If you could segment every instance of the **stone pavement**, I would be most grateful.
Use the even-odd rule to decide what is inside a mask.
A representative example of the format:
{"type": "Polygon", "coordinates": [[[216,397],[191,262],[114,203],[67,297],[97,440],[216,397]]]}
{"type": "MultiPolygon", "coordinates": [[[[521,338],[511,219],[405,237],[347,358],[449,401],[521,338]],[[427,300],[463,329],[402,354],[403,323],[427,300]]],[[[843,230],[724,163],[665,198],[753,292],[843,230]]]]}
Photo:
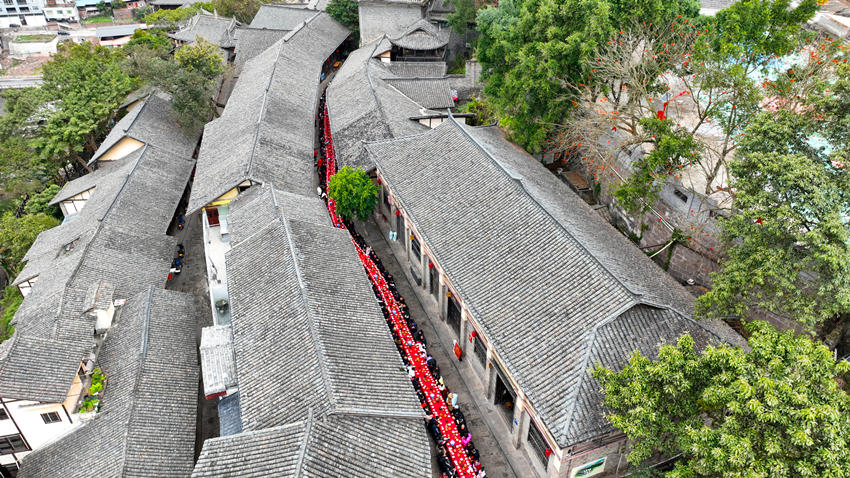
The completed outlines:
{"type": "MultiPolygon", "coordinates": [[[[213,325],[209,297],[201,220],[198,213],[185,218],[186,226],[182,231],[178,231],[175,235],[185,248],[183,271],[166,285],[167,289],[190,293],[194,296],[194,300],[198,316],[197,333],[198,346],[202,328],[213,325]]],[[[195,458],[197,458],[206,439],[219,436],[219,428],[217,404],[217,399],[208,400],[204,397],[202,377],[199,381],[198,411],[196,431],[195,458]]]]}
{"type": "MultiPolygon", "coordinates": [[[[523,450],[516,449],[511,443],[507,424],[496,406],[488,401],[483,384],[475,379],[463,380],[459,369],[464,368],[464,376],[470,377],[474,374],[466,368],[471,367],[468,361],[458,362],[453,352],[452,334],[446,324],[439,318],[436,303],[427,297],[427,292],[413,282],[407,267],[402,268],[392,250],[404,254],[400,242],[390,245],[374,220],[356,222],[355,227],[380,258],[388,271],[393,275],[397,289],[405,299],[409,307],[411,316],[421,327],[428,341],[428,351],[436,359],[445,382],[450,390],[459,394],[458,403],[465,416],[475,445],[478,450],[488,478],[534,478],[538,476],[534,471],[528,457],[523,450]]],[[[435,477],[439,477],[439,468],[433,459],[432,467],[435,477]]]]}

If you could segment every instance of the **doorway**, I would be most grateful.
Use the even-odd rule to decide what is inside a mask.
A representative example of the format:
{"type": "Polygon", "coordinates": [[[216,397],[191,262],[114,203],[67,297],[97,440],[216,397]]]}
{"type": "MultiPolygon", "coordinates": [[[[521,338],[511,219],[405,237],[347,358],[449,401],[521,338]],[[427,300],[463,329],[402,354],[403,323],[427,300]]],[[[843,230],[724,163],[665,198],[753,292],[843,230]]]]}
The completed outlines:
{"type": "Polygon", "coordinates": [[[404,233],[404,219],[400,214],[396,216],[397,220],[396,229],[396,234],[400,234],[399,235],[404,233]]]}
{"type": "Polygon", "coordinates": [[[207,208],[206,211],[208,222],[210,227],[216,226],[220,226],[218,208],[207,208]]]}
{"type": "Polygon", "coordinates": [[[429,269],[430,281],[430,291],[432,295],[436,298],[438,298],[439,290],[439,279],[437,270],[432,263],[429,269]]]}
{"type": "Polygon", "coordinates": [[[501,371],[497,369],[496,377],[494,402],[498,407],[504,417],[507,421],[510,429],[512,423],[516,398],[516,394],[507,381],[503,377],[501,371]]]}
{"type": "Polygon", "coordinates": [[[452,329],[454,330],[456,335],[459,337],[460,335],[461,311],[453,296],[448,299],[447,310],[447,320],[452,329]]]}

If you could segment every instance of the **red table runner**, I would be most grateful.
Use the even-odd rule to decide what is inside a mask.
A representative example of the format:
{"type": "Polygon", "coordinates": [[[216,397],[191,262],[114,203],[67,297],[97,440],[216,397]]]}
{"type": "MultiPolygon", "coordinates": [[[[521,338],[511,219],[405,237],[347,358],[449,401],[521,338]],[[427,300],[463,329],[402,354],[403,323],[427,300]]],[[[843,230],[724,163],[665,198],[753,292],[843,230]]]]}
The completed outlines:
{"type": "MultiPolygon", "coordinates": [[[[368,274],[370,280],[379,292],[391,319],[391,325],[402,342],[402,348],[408,361],[413,368],[429,407],[438,421],[438,425],[458,477],[463,478],[474,478],[476,473],[467,455],[455,422],[428,367],[424,356],[412,335],[403,316],[401,307],[390,290],[387,281],[374,262],[352,238],[361,262],[368,274]]],[[[331,178],[336,172],[336,161],[327,108],[324,107],[323,123],[324,131],[323,135],[326,166],[325,185],[329,184],[331,178]]],[[[327,204],[331,219],[337,228],[345,228],[341,217],[337,214],[335,202],[328,197],[327,204]]]]}

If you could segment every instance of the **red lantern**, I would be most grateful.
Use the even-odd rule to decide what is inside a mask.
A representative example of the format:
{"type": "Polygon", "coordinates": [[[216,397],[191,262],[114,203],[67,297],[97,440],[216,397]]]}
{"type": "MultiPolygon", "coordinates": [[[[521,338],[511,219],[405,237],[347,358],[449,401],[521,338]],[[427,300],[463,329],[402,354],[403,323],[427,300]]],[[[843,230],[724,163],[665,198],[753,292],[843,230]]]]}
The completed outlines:
{"type": "Polygon", "coordinates": [[[396,216],[399,216],[400,215],[400,211],[398,210],[396,210],[395,213],[396,216]]]}
{"type": "Polygon", "coordinates": [[[433,269],[434,268],[434,264],[433,263],[429,263],[429,269],[433,269]]]}
{"type": "Polygon", "coordinates": [[[552,450],[547,448],[544,453],[546,457],[548,457],[552,454],[552,450]]]}
{"type": "Polygon", "coordinates": [[[382,184],[382,181],[379,177],[377,180],[377,184],[379,185],[382,184]]]}

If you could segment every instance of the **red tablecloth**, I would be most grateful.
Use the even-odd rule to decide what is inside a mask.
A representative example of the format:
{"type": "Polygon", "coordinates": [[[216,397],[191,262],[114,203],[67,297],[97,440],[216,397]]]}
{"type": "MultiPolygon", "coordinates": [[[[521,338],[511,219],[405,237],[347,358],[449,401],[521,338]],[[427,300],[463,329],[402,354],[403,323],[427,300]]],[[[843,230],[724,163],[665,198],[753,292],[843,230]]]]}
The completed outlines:
{"type": "MultiPolygon", "coordinates": [[[[475,472],[467,455],[455,422],[426,363],[425,358],[413,337],[402,314],[402,308],[395,299],[385,279],[374,262],[359,246],[352,238],[360,259],[372,282],[378,290],[390,315],[391,325],[402,341],[402,347],[408,361],[413,368],[432,414],[437,418],[439,428],[459,478],[474,478],[475,472]]],[[[325,108],[323,118],[326,165],[325,185],[336,172],[336,161],[327,108],[325,108]]],[[[328,197],[327,202],[330,215],[335,226],[344,229],[342,218],[337,215],[335,202],[328,197]]]]}

